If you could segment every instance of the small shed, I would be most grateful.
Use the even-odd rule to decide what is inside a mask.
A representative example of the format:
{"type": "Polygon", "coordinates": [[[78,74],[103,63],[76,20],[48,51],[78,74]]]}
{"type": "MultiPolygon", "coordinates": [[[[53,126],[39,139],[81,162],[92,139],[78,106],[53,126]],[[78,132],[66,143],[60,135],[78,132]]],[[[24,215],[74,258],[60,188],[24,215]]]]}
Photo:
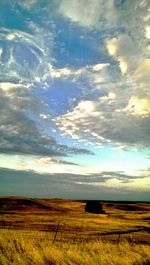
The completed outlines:
{"type": "Polygon", "coordinates": [[[106,212],[102,209],[102,203],[101,203],[98,201],[90,200],[92,201],[87,201],[85,207],[85,211],[88,212],[98,214],[102,214],[106,212]]]}

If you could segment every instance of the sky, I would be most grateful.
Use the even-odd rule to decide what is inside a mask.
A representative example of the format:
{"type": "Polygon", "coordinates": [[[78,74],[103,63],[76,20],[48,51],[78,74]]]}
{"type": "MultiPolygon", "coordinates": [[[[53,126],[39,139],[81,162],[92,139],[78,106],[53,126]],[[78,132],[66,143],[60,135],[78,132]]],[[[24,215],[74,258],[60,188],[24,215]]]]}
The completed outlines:
{"type": "Polygon", "coordinates": [[[123,200],[145,200],[150,201],[150,64],[150,0],[144,0],[6,0],[0,0],[0,7],[0,196],[21,196],[78,199],[123,200]]]}

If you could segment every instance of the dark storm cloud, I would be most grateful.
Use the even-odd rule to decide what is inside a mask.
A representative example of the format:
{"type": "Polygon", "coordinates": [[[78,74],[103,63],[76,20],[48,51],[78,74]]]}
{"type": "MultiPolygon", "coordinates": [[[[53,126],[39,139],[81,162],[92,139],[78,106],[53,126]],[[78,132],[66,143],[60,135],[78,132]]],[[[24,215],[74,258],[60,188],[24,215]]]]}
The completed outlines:
{"type": "Polygon", "coordinates": [[[132,181],[136,179],[141,179],[147,177],[147,175],[141,176],[143,175],[139,176],[135,176],[126,174],[124,172],[120,171],[115,171],[117,172],[112,171],[108,172],[110,171],[104,171],[99,174],[97,174],[97,178],[99,176],[107,177],[105,178],[113,179],[113,178],[117,179],[122,183],[127,183],[132,181]]]}
{"type": "Polygon", "coordinates": [[[143,171],[143,174],[142,174],[138,176],[130,175],[126,174],[122,171],[103,171],[99,173],[93,174],[94,173],[87,175],[82,175],[81,179],[80,177],[81,184],[85,184],[90,183],[88,184],[97,183],[101,183],[106,182],[112,179],[116,179],[120,181],[120,183],[127,183],[137,179],[142,179],[147,177],[150,175],[147,175],[147,174],[149,170],[147,172],[143,171]]]}
{"type": "MultiPolygon", "coordinates": [[[[31,171],[11,170],[13,169],[0,168],[0,182],[1,180],[0,192],[1,196],[5,195],[6,196],[14,195],[19,196],[42,197],[55,197],[78,199],[92,199],[115,200],[117,195],[117,200],[121,199],[122,200],[139,200],[149,200],[149,195],[148,191],[144,191],[135,189],[129,190],[125,187],[117,188],[119,187],[109,187],[105,184],[111,177],[109,176],[104,178],[98,174],[91,174],[91,176],[74,174],[62,173],[46,174],[42,174],[31,171]],[[89,177],[91,182],[94,176],[98,179],[99,177],[99,184],[101,183],[103,185],[95,185],[95,179],[93,182],[94,185],[90,185],[90,189],[87,181],[89,177]]],[[[115,175],[115,172],[108,172],[110,173],[115,175]]],[[[100,174],[107,175],[104,172],[100,174]]]]}
{"type": "Polygon", "coordinates": [[[98,183],[105,183],[112,179],[117,179],[121,182],[125,183],[131,180],[140,179],[148,177],[148,172],[139,176],[134,176],[128,175],[122,172],[116,171],[118,172],[108,171],[104,171],[97,174],[93,173],[87,175],[87,174],[66,173],[39,173],[35,171],[27,170],[19,170],[4,168],[0,168],[0,176],[3,177],[8,176],[17,178],[19,175],[22,180],[24,176],[26,176],[32,179],[33,176],[37,180],[42,177],[43,179],[48,180],[48,178],[50,182],[54,182],[59,184],[64,183],[68,184],[70,183],[74,184],[80,182],[80,184],[86,185],[89,183],[93,184],[98,183]]]}

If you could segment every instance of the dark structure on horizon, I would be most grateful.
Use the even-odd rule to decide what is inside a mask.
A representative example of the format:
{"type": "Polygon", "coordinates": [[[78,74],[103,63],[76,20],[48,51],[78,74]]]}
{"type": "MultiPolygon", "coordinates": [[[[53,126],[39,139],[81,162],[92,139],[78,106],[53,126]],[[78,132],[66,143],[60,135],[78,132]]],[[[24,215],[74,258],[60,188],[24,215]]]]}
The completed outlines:
{"type": "Polygon", "coordinates": [[[98,201],[96,201],[92,200],[94,201],[90,200],[92,201],[87,201],[85,207],[85,211],[88,212],[98,214],[102,214],[106,212],[102,209],[102,204],[98,201]]]}

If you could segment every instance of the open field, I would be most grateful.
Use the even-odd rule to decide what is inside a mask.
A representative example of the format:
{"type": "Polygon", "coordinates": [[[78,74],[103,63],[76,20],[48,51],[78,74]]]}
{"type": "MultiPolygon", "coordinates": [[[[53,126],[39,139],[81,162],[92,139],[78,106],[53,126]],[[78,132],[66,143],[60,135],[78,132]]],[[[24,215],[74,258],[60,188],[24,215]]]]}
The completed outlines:
{"type": "Polygon", "coordinates": [[[133,265],[143,264],[147,265],[150,264],[150,203],[130,203],[108,202],[103,202],[103,208],[106,214],[94,214],[85,212],[85,202],[61,200],[62,199],[37,199],[17,198],[13,197],[11,198],[1,198],[0,201],[0,248],[2,253],[0,257],[0,264],[66,264],[122,264],[135,264],[133,265]]]}

